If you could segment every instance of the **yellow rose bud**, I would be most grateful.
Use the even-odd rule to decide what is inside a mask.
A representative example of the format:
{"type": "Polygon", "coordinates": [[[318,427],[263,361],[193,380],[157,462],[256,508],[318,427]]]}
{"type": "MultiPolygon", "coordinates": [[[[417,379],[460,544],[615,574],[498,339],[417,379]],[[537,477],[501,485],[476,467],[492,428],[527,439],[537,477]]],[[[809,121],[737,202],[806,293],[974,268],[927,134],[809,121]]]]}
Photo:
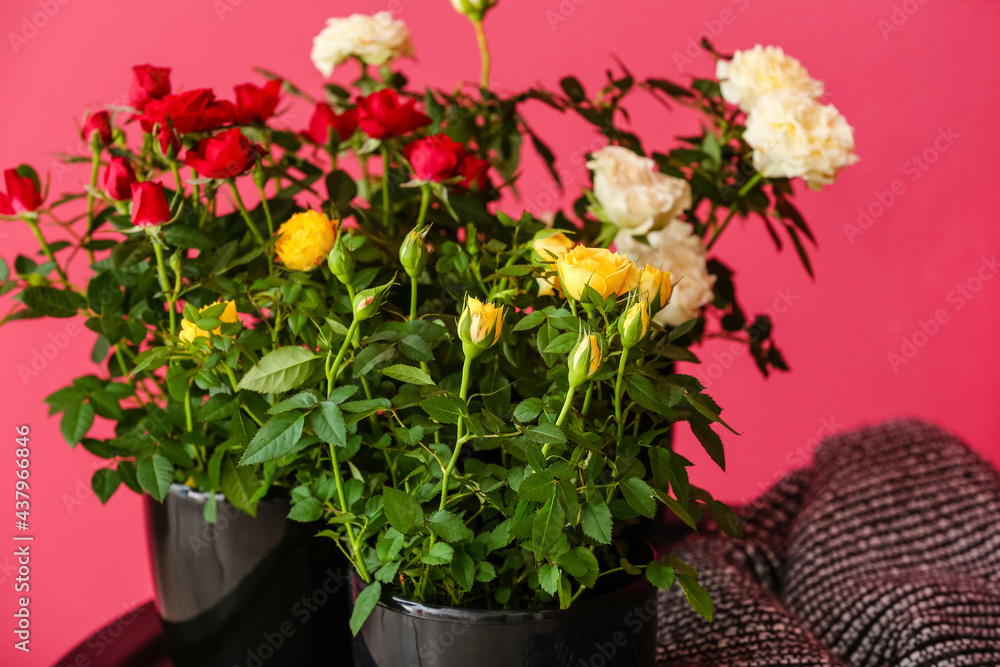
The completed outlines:
{"type": "MultiPolygon", "coordinates": [[[[200,337],[210,338],[213,335],[221,335],[221,327],[210,331],[199,329],[196,324],[186,319],[182,319],[181,324],[181,329],[179,336],[180,340],[189,343],[193,342],[195,338],[200,337]]],[[[234,301],[227,301],[224,311],[218,318],[222,323],[232,323],[239,322],[239,319],[234,301]]],[[[215,304],[211,304],[201,308],[199,312],[203,311],[215,304]]]]}
{"type": "Polygon", "coordinates": [[[470,346],[476,350],[481,351],[491,347],[499,340],[502,330],[503,306],[497,307],[491,303],[483,303],[476,298],[470,296],[460,317],[458,327],[460,339],[466,344],[466,354],[470,353],[470,346]]]}
{"type": "Polygon", "coordinates": [[[578,246],[557,259],[556,264],[562,288],[567,295],[574,299],[579,300],[584,292],[584,287],[588,285],[599,293],[603,299],[611,295],[621,295],[638,286],[639,272],[637,268],[626,256],[615,253],[603,248],[590,248],[583,246],[578,246]]]}
{"type": "Polygon", "coordinates": [[[320,265],[327,257],[335,243],[337,231],[336,223],[332,221],[322,212],[311,210],[295,214],[278,229],[275,250],[278,258],[287,269],[294,271],[309,271],[320,265]]]}
{"type": "Polygon", "coordinates": [[[428,260],[429,254],[426,244],[425,239],[430,229],[429,225],[422,228],[415,228],[408,233],[400,247],[399,253],[400,261],[406,273],[412,278],[417,278],[423,271],[428,260]]]}
{"type": "Polygon", "coordinates": [[[672,292],[671,273],[667,271],[661,271],[651,266],[647,266],[640,272],[638,288],[656,307],[656,311],[662,310],[669,302],[672,292]]]}
{"type": "Polygon", "coordinates": [[[645,298],[641,298],[625,311],[618,321],[618,327],[623,347],[627,349],[635,346],[648,332],[650,313],[649,301],[645,298]]]}
{"type": "Polygon", "coordinates": [[[571,387],[575,388],[598,372],[603,361],[600,342],[596,335],[591,334],[583,336],[570,353],[568,360],[569,371],[568,380],[571,387]]]}

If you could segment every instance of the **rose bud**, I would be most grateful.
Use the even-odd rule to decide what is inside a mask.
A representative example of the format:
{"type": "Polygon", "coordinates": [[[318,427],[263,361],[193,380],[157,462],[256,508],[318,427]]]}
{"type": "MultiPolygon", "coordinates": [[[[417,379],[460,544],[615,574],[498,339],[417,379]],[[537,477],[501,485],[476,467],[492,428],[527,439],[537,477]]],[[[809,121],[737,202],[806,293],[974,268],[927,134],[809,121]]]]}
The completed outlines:
{"type": "Polygon", "coordinates": [[[556,258],[556,265],[560,282],[564,293],[573,299],[580,300],[585,291],[585,286],[591,287],[604,299],[611,295],[621,295],[635,288],[638,284],[639,270],[626,256],[612,252],[605,248],[591,248],[584,246],[578,246],[556,258]]]}
{"type": "Polygon", "coordinates": [[[356,320],[361,321],[368,319],[377,313],[383,303],[386,292],[393,286],[391,282],[384,285],[364,290],[358,293],[354,298],[352,304],[353,313],[356,320]]]}
{"type": "Polygon", "coordinates": [[[9,169],[4,171],[4,177],[7,190],[6,207],[10,212],[5,214],[12,215],[34,211],[42,205],[42,198],[35,180],[28,176],[21,176],[16,169],[9,169]]]}
{"type": "Polygon", "coordinates": [[[459,319],[458,326],[459,337],[463,342],[463,347],[466,357],[474,357],[495,344],[500,338],[502,330],[503,306],[497,307],[491,303],[483,303],[476,298],[469,296],[466,305],[459,319]]]}
{"type": "Polygon", "coordinates": [[[135,226],[153,226],[161,224],[171,219],[169,204],[164,193],[162,184],[155,182],[132,183],[131,188],[132,203],[131,220],[135,226]]]}
{"type": "Polygon", "coordinates": [[[488,11],[497,4],[498,0],[451,0],[452,5],[456,11],[474,21],[482,21],[488,11]]]}
{"type": "Polygon", "coordinates": [[[262,88],[252,84],[243,84],[235,87],[236,99],[236,122],[240,124],[262,124],[274,115],[278,103],[283,80],[275,79],[267,82],[262,88]]]}
{"type": "Polygon", "coordinates": [[[118,201],[125,201],[132,198],[132,185],[136,183],[136,175],[129,161],[122,157],[112,156],[106,169],[103,181],[103,191],[108,198],[118,201]]]}
{"type": "Polygon", "coordinates": [[[412,279],[416,279],[423,271],[426,265],[429,254],[424,240],[430,229],[429,225],[419,229],[413,229],[408,233],[400,247],[399,254],[401,263],[405,271],[412,279]]]}
{"type": "Polygon", "coordinates": [[[650,305],[647,298],[641,298],[628,308],[618,321],[618,329],[621,339],[623,348],[630,349],[639,343],[645,336],[649,329],[650,311],[650,305]]]}
{"type": "Polygon", "coordinates": [[[359,126],[369,137],[381,139],[399,136],[431,124],[432,120],[422,112],[415,109],[415,99],[408,99],[401,102],[397,93],[391,89],[384,89],[358,99],[359,126]]]}
{"type": "Polygon", "coordinates": [[[258,147],[245,137],[238,128],[233,128],[212,137],[200,141],[196,149],[189,149],[185,157],[184,163],[193,168],[202,176],[208,178],[233,178],[247,172],[254,166],[259,152],[258,147]]]}
{"type": "Polygon", "coordinates": [[[600,368],[603,359],[599,337],[591,334],[583,336],[571,351],[568,358],[569,371],[568,376],[568,381],[571,388],[575,388],[594,375],[600,368]]]}
{"type": "Polygon", "coordinates": [[[328,104],[318,103],[310,121],[309,128],[303,133],[315,143],[322,145],[328,144],[330,137],[330,129],[334,130],[339,140],[344,141],[350,138],[355,132],[358,126],[358,109],[348,109],[338,115],[328,104]]]}
{"type": "Polygon", "coordinates": [[[480,192],[485,191],[489,185],[489,180],[488,175],[490,167],[489,162],[473,155],[465,155],[458,167],[458,174],[464,178],[460,183],[462,187],[480,192]]]}
{"type": "Polygon", "coordinates": [[[411,142],[404,150],[404,156],[411,163],[416,180],[440,182],[453,176],[460,161],[464,155],[464,149],[462,145],[454,141],[444,134],[438,134],[411,142]]]}
{"type": "Polygon", "coordinates": [[[169,77],[170,73],[170,68],[155,67],[147,64],[133,67],[134,79],[129,94],[129,100],[132,107],[142,111],[151,100],[160,99],[170,94],[171,86],[169,77]]]}
{"type": "Polygon", "coordinates": [[[669,301],[672,293],[671,273],[667,271],[661,271],[648,265],[641,270],[638,287],[641,293],[645,294],[658,311],[663,309],[669,301]]]}
{"type": "Polygon", "coordinates": [[[98,146],[106,146],[111,144],[112,140],[112,130],[109,111],[103,110],[88,115],[85,120],[81,129],[81,135],[84,141],[93,145],[93,137],[96,133],[99,142],[98,146]]]}
{"type": "Polygon", "coordinates": [[[353,254],[346,246],[345,239],[350,235],[339,234],[327,258],[328,266],[331,272],[340,282],[346,286],[351,286],[355,272],[356,260],[353,254]]]}
{"type": "Polygon", "coordinates": [[[179,153],[181,146],[180,140],[176,133],[166,125],[159,127],[156,138],[161,154],[166,158],[173,160],[179,153]]]}

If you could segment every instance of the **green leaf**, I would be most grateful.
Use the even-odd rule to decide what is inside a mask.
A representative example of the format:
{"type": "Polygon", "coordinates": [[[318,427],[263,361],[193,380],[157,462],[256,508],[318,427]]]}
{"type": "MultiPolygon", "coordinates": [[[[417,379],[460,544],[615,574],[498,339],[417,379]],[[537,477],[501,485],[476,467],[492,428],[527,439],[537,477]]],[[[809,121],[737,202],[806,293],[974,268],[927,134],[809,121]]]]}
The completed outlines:
{"type": "Polygon", "coordinates": [[[496,570],[494,565],[485,560],[481,560],[476,563],[476,573],[475,577],[476,581],[487,583],[495,579],[496,577],[496,570]]]}
{"type": "Polygon", "coordinates": [[[261,485],[256,475],[252,469],[244,467],[238,467],[230,456],[226,456],[221,462],[221,473],[220,486],[227,500],[234,506],[251,516],[256,516],[256,512],[258,501],[256,494],[261,485]]]}
{"type": "Polygon", "coordinates": [[[451,562],[454,555],[454,550],[451,546],[444,542],[436,542],[421,559],[421,562],[431,565],[442,565],[451,562]]]}
{"type": "Polygon", "coordinates": [[[520,403],[514,411],[513,415],[516,420],[522,423],[532,422],[540,415],[543,409],[543,404],[540,398],[528,398],[520,403]]]}
{"type": "Polygon", "coordinates": [[[390,487],[384,487],[383,492],[383,501],[386,518],[392,526],[402,533],[407,534],[411,532],[417,527],[424,523],[424,514],[420,504],[415,497],[403,491],[390,487]]]}
{"type": "Polygon", "coordinates": [[[367,587],[362,590],[354,601],[354,605],[349,623],[352,633],[355,636],[359,633],[364,623],[377,604],[381,594],[381,583],[377,582],[371,582],[367,587]]]}
{"type": "Polygon", "coordinates": [[[475,564],[472,558],[468,554],[463,551],[459,551],[454,557],[452,561],[452,574],[459,586],[463,590],[470,590],[474,584],[475,578],[475,564]]]}
{"type": "Polygon", "coordinates": [[[514,332],[533,329],[545,321],[546,317],[545,312],[538,310],[536,310],[522,318],[513,328],[514,332]]]}
{"type": "Polygon", "coordinates": [[[646,376],[635,374],[625,376],[625,385],[630,399],[644,408],[659,414],[664,414],[666,410],[659,398],[655,387],[651,381],[646,376]]]}
{"type": "Polygon", "coordinates": [[[197,410],[197,421],[208,422],[219,421],[226,418],[232,417],[239,408],[239,400],[234,396],[227,394],[217,394],[211,398],[197,410]]]}
{"type": "Polygon", "coordinates": [[[239,465],[243,466],[277,459],[293,450],[301,436],[305,417],[305,413],[294,411],[290,411],[275,416],[265,423],[254,437],[240,461],[239,465]]]}
{"type": "Polygon", "coordinates": [[[322,505],[319,499],[310,496],[295,503],[292,507],[288,517],[295,521],[306,523],[317,521],[322,515],[322,505]]]}
{"type": "Polygon", "coordinates": [[[692,417],[689,421],[689,425],[693,434],[695,435],[699,442],[712,459],[717,463],[722,470],[725,470],[725,456],[723,444],[718,434],[713,431],[709,422],[703,419],[692,417]]]}
{"type": "Polygon", "coordinates": [[[654,561],[648,565],[645,572],[646,576],[650,583],[666,591],[673,584],[675,577],[674,569],[666,565],[660,561],[654,561]]]}
{"type": "Polygon", "coordinates": [[[117,467],[117,471],[122,482],[131,490],[137,493],[142,493],[142,488],[138,481],[136,469],[133,462],[125,460],[119,460],[117,467]]]}
{"type": "Polygon", "coordinates": [[[257,431],[257,425],[244,413],[238,410],[233,416],[230,422],[230,442],[236,444],[240,449],[245,450],[249,445],[257,431]]]}
{"type": "Polygon", "coordinates": [[[324,401],[310,415],[310,425],[317,436],[327,443],[340,447],[345,447],[347,443],[346,438],[346,428],[343,415],[338,405],[330,401],[324,401]]]}
{"type": "Polygon", "coordinates": [[[722,425],[734,434],[739,435],[734,429],[721,419],[715,407],[713,407],[714,402],[707,395],[701,394],[693,394],[688,392],[684,394],[687,400],[698,412],[711,421],[722,425]]]}
{"type": "Polygon", "coordinates": [[[280,393],[296,388],[307,380],[311,374],[314,360],[318,358],[312,351],[300,346],[289,346],[276,349],[268,353],[252,368],[244,376],[239,382],[238,389],[246,389],[262,393],[280,393]]]}
{"type": "Polygon", "coordinates": [[[673,328],[668,335],[668,342],[672,342],[690,332],[699,321],[699,318],[694,318],[683,323],[673,328]]]}
{"type": "Polygon", "coordinates": [[[465,524],[460,517],[449,511],[445,510],[439,510],[427,520],[428,527],[441,538],[447,542],[453,543],[473,539],[474,534],[465,524]]]}
{"type": "Polygon", "coordinates": [[[542,351],[545,354],[564,354],[570,352],[575,346],[579,339],[579,333],[575,332],[567,332],[557,336],[548,343],[542,351]]]}
{"type": "Polygon", "coordinates": [[[327,400],[337,404],[343,403],[353,396],[359,389],[358,385],[343,385],[333,389],[333,390],[328,397],[327,400]]]}
{"type": "Polygon", "coordinates": [[[538,424],[540,425],[528,427],[524,433],[532,440],[541,444],[556,443],[562,443],[566,442],[566,437],[560,427],[553,424],[538,424]]]}
{"type": "Polygon", "coordinates": [[[67,405],[60,423],[61,432],[69,445],[76,445],[84,437],[94,422],[94,408],[88,403],[81,403],[67,405]]]}
{"type": "Polygon", "coordinates": [[[303,391],[273,406],[268,410],[268,414],[273,415],[288,411],[294,409],[307,409],[315,406],[318,402],[318,398],[315,392],[311,391],[303,391]]]}
{"type": "Polygon", "coordinates": [[[449,424],[457,424],[461,417],[467,415],[467,411],[463,405],[442,394],[429,397],[419,404],[431,418],[439,422],[449,424]]]}
{"type": "Polygon", "coordinates": [[[583,507],[581,519],[581,523],[585,534],[596,541],[602,544],[610,544],[612,535],[612,519],[610,510],[607,504],[602,503],[600,504],[588,504],[583,507]]]}
{"type": "Polygon", "coordinates": [[[538,578],[540,587],[546,592],[551,595],[556,595],[560,574],[559,568],[547,562],[541,565],[538,572],[538,578]]]}
{"type": "Polygon", "coordinates": [[[44,315],[59,318],[67,318],[76,316],[78,311],[86,307],[86,300],[77,293],[46,286],[29,286],[21,292],[21,300],[27,307],[44,315]]]}
{"type": "Polygon", "coordinates": [[[656,503],[653,497],[653,491],[645,481],[635,477],[631,477],[620,484],[620,488],[625,499],[632,508],[640,514],[649,518],[654,518],[656,514],[656,503]]]}
{"type": "Polygon", "coordinates": [[[103,468],[98,470],[93,474],[91,482],[92,488],[102,504],[105,504],[118,488],[121,482],[120,475],[116,469],[103,468]]]}
{"type": "Polygon", "coordinates": [[[139,482],[143,489],[159,502],[163,501],[171,485],[173,474],[173,466],[167,458],[154,452],[151,456],[141,458],[138,463],[137,476],[139,482]]]}
{"type": "Polygon", "coordinates": [[[556,490],[554,478],[550,474],[543,472],[537,472],[523,479],[517,491],[518,497],[524,500],[532,501],[545,502],[552,498],[556,490]]]}
{"type": "Polygon", "coordinates": [[[714,613],[714,603],[709,595],[694,578],[682,573],[677,573],[676,577],[681,586],[688,601],[694,610],[710,622],[712,622],[714,613]]]}
{"type": "Polygon", "coordinates": [[[397,364],[381,369],[381,373],[386,376],[404,383],[416,385],[426,385],[433,386],[435,383],[428,374],[419,368],[403,364],[397,364]]]}
{"type": "Polygon", "coordinates": [[[537,513],[532,525],[532,547],[536,560],[540,560],[547,555],[563,533],[565,522],[565,512],[560,504],[553,495],[537,513]]]}
{"type": "Polygon", "coordinates": [[[376,548],[376,553],[381,563],[385,564],[395,559],[399,553],[404,543],[404,536],[398,531],[393,528],[389,528],[379,539],[376,548]]]}

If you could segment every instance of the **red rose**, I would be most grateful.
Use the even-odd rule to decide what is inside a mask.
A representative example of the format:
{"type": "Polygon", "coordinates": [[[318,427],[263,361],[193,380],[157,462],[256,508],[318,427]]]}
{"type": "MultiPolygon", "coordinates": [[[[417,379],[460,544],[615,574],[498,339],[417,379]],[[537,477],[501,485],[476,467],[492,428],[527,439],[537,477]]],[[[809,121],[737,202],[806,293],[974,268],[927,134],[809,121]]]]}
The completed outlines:
{"type": "Polygon", "coordinates": [[[214,93],[209,89],[198,89],[174,95],[168,95],[162,99],[150,101],[146,106],[144,114],[139,117],[144,131],[151,132],[154,124],[166,125],[168,116],[176,131],[182,134],[200,131],[212,130],[235,121],[236,109],[231,102],[215,99],[214,93]]]}
{"type": "Polygon", "coordinates": [[[169,78],[170,68],[155,67],[147,64],[133,67],[134,79],[129,94],[129,99],[131,106],[139,110],[144,110],[149,101],[155,99],[160,99],[170,94],[171,86],[169,78]]]}
{"type": "Polygon", "coordinates": [[[181,145],[179,138],[176,133],[167,126],[161,126],[156,137],[163,155],[172,158],[176,157],[180,151],[181,145]]]}
{"type": "Polygon", "coordinates": [[[259,150],[236,127],[209,138],[202,140],[195,149],[189,149],[185,157],[185,164],[192,167],[202,176],[210,178],[231,178],[241,175],[254,166],[259,150]]]}
{"type": "Polygon", "coordinates": [[[389,138],[399,136],[428,125],[432,122],[430,118],[415,108],[415,99],[408,99],[401,102],[396,92],[391,89],[384,89],[357,100],[359,113],[359,126],[371,138],[389,138]]]}
{"type": "Polygon", "coordinates": [[[7,197],[4,193],[0,193],[0,215],[14,215],[14,212],[7,197]]]}
{"type": "Polygon", "coordinates": [[[96,132],[99,136],[101,145],[106,146],[112,142],[112,130],[109,111],[102,110],[87,116],[81,129],[81,135],[84,140],[90,144],[92,135],[96,132]]]}
{"type": "Polygon", "coordinates": [[[171,216],[168,202],[164,193],[162,184],[155,182],[144,182],[131,184],[131,194],[132,202],[131,219],[134,225],[141,226],[148,226],[157,225],[169,220],[171,216]]]}
{"type": "Polygon", "coordinates": [[[137,181],[133,168],[125,158],[114,156],[109,159],[109,164],[105,172],[103,182],[103,191],[109,198],[119,201],[129,200],[132,196],[131,187],[137,181]]]}
{"type": "Polygon", "coordinates": [[[279,95],[283,81],[279,79],[268,81],[262,88],[250,83],[235,86],[236,100],[236,122],[240,124],[257,124],[262,123],[273,116],[279,100],[279,95]]]}
{"type": "Polygon", "coordinates": [[[464,147],[444,134],[438,134],[411,142],[404,150],[404,155],[411,164],[415,177],[420,180],[441,182],[453,176],[464,155],[464,147]]]}
{"type": "Polygon", "coordinates": [[[465,155],[458,167],[458,172],[463,178],[460,184],[466,188],[476,190],[480,192],[486,190],[489,185],[488,173],[490,167],[490,163],[473,155],[465,155]]]}
{"type": "Polygon", "coordinates": [[[331,128],[336,132],[340,142],[352,137],[358,126],[358,109],[349,109],[338,115],[330,106],[324,103],[318,103],[314,112],[311,118],[309,128],[305,131],[305,135],[317,144],[326,145],[330,136],[329,132],[331,128]]]}
{"type": "Polygon", "coordinates": [[[11,212],[4,214],[11,215],[37,210],[41,205],[42,200],[38,187],[33,179],[27,176],[20,176],[15,169],[9,169],[4,171],[4,177],[7,190],[5,209],[11,212]]]}

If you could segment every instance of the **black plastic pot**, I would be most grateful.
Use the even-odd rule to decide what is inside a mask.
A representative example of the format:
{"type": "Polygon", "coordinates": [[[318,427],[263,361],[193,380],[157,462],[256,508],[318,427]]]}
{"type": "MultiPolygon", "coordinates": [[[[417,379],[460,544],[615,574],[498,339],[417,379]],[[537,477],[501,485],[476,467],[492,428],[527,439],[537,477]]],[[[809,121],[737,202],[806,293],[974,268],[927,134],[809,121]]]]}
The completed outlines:
{"type": "Polygon", "coordinates": [[[317,526],[288,520],[289,503],[286,497],[262,498],[255,519],[226,502],[221,495],[217,497],[217,522],[209,525],[202,516],[208,495],[175,483],[161,504],[147,498],[146,511],[149,549],[157,593],[157,604],[174,667],[260,667],[264,665],[308,665],[325,663],[331,655],[344,656],[342,665],[350,662],[348,565],[332,541],[315,537],[317,526]]]}
{"type": "MultiPolygon", "coordinates": [[[[353,663],[357,667],[647,667],[653,664],[657,611],[655,589],[642,578],[615,591],[574,605],[569,610],[503,611],[468,610],[421,604],[394,597],[379,602],[355,639],[353,663]]],[[[364,584],[352,577],[353,599],[363,588],[364,584]]]]}

